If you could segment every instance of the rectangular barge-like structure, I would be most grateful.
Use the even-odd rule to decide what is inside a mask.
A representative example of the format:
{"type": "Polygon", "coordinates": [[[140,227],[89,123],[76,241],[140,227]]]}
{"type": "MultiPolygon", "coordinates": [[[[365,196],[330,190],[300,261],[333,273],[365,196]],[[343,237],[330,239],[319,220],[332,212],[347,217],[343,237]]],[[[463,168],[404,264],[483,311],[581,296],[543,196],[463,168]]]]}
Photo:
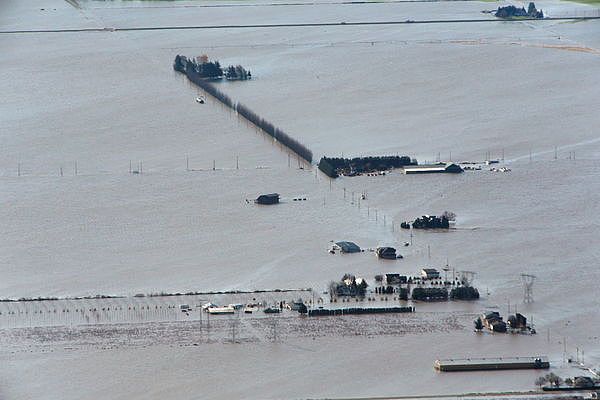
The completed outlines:
{"type": "Polygon", "coordinates": [[[316,309],[308,310],[308,317],[317,316],[328,316],[349,315],[372,314],[397,313],[411,313],[415,311],[415,308],[411,306],[407,306],[403,307],[376,307],[354,308],[325,309],[320,308],[316,309]]]}
{"type": "Polygon", "coordinates": [[[551,366],[546,356],[535,356],[531,357],[509,357],[487,358],[477,358],[455,359],[436,360],[433,367],[437,370],[446,372],[455,371],[471,371],[492,370],[515,369],[546,369],[551,366]]]}

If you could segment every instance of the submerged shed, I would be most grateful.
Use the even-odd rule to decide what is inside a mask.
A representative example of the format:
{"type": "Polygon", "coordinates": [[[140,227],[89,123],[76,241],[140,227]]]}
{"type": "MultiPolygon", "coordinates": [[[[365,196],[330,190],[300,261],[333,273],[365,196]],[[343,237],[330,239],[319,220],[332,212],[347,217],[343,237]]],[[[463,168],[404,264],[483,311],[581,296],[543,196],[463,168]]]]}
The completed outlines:
{"type": "Polygon", "coordinates": [[[435,173],[460,173],[464,171],[459,165],[452,163],[436,163],[438,164],[420,165],[412,165],[404,166],[403,170],[405,174],[412,174],[435,173]]]}
{"type": "Polygon", "coordinates": [[[354,253],[361,252],[361,250],[359,246],[353,242],[347,241],[341,241],[335,243],[336,247],[343,253],[354,253]]]}
{"type": "Polygon", "coordinates": [[[397,257],[396,253],[396,249],[392,247],[378,247],[376,250],[376,254],[378,258],[387,259],[396,259],[397,257]]]}
{"type": "Polygon", "coordinates": [[[423,268],[421,271],[421,277],[424,279],[436,279],[440,278],[440,274],[438,270],[433,268],[423,268]]]}
{"type": "Polygon", "coordinates": [[[275,204],[279,203],[280,195],[277,193],[272,193],[270,194],[263,194],[257,197],[254,202],[257,204],[262,204],[266,205],[275,204]]]}

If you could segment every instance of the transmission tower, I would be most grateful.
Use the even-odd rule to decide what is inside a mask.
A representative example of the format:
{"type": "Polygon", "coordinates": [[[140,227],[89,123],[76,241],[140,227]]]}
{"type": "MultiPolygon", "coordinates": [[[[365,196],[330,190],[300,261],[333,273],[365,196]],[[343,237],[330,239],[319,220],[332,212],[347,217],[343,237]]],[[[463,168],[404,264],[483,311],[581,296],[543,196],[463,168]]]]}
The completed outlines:
{"type": "Polygon", "coordinates": [[[469,287],[472,285],[476,272],[470,271],[459,271],[460,280],[463,285],[469,287]]]}
{"type": "Polygon", "coordinates": [[[534,301],[533,298],[533,290],[532,290],[535,279],[535,275],[527,274],[523,273],[522,275],[521,273],[521,279],[523,284],[524,290],[524,303],[530,303],[534,301]]]}

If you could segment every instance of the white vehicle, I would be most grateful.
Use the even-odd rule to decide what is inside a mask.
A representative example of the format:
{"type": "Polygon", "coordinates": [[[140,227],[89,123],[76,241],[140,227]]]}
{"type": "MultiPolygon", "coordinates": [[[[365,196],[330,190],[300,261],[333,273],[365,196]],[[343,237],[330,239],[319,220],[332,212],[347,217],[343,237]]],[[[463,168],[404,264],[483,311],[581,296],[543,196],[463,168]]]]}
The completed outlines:
{"type": "Polygon", "coordinates": [[[233,307],[228,306],[226,307],[211,307],[207,309],[209,314],[233,314],[235,311],[233,307]]]}
{"type": "Polygon", "coordinates": [[[201,306],[204,311],[206,311],[211,308],[217,307],[217,305],[213,303],[209,302],[207,303],[206,303],[201,306]]]}
{"type": "Polygon", "coordinates": [[[198,102],[200,104],[204,104],[205,102],[205,97],[203,96],[199,96],[196,98],[196,102],[198,102]]]}

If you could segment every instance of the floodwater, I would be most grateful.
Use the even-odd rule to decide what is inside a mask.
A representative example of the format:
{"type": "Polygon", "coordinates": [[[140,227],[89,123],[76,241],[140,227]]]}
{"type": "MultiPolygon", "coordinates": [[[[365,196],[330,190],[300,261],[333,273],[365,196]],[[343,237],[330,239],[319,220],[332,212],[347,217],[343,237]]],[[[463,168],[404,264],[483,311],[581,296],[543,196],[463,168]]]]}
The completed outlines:
{"type": "MultiPolygon", "coordinates": [[[[249,319],[240,326],[241,343],[226,343],[227,326],[212,340],[194,342],[193,321],[166,311],[154,318],[124,316],[89,329],[82,321],[70,319],[78,333],[29,320],[8,326],[2,319],[11,303],[2,303],[0,399],[48,398],[301,398],[418,395],[534,389],[535,371],[441,374],[432,369],[435,358],[548,354],[557,374],[581,374],[563,363],[564,348],[570,356],[583,349],[587,366],[600,365],[598,270],[600,213],[600,138],[598,134],[600,21],[576,21],[544,21],[176,30],[1,33],[0,172],[0,298],[118,295],[130,298],[137,293],[312,288],[319,294],[347,271],[369,279],[388,271],[414,275],[425,265],[472,271],[483,298],[477,303],[417,303],[417,313],[377,331],[366,316],[328,320],[320,330],[283,314],[280,341],[269,340],[267,328],[249,319]],[[394,171],[386,176],[326,179],[210,98],[203,106],[194,101],[200,92],[171,68],[175,54],[195,56],[205,53],[225,64],[241,64],[252,69],[253,81],[218,83],[223,92],[246,104],[320,155],[407,154],[422,160],[484,160],[487,151],[510,167],[512,172],[469,171],[457,176],[406,176],[394,171]],[[471,332],[471,318],[487,308],[507,312],[509,306],[533,318],[539,335],[476,335],[471,332]],[[412,239],[399,222],[446,210],[457,213],[456,229],[446,232],[415,232],[412,239]],[[405,259],[391,262],[378,261],[371,252],[352,255],[328,254],[331,240],[353,240],[364,248],[394,244],[405,259]],[[520,273],[535,274],[534,303],[524,304],[520,273]],[[258,207],[250,201],[260,193],[281,192],[282,205],[258,207]],[[354,337],[330,326],[351,325],[354,337]],[[120,325],[125,321],[141,330],[134,334],[120,325]],[[454,329],[442,329],[447,320],[457,321],[454,329]]],[[[442,19],[492,19],[481,12],[505,3],[453,2],[342,4],[332,1],[309,5],[209,1],[145,2],[80,1],[80,9],[59,0],[33,2],[5,1],[0,7],[0,31],[83,28],[270,24],[442,19]]],[[[550,0],[536,4],[551,16],[579,15],[598,11],[594,7],[550,0]]],[[[172,298],[151,305],[179,305],[172,298]]]]}

